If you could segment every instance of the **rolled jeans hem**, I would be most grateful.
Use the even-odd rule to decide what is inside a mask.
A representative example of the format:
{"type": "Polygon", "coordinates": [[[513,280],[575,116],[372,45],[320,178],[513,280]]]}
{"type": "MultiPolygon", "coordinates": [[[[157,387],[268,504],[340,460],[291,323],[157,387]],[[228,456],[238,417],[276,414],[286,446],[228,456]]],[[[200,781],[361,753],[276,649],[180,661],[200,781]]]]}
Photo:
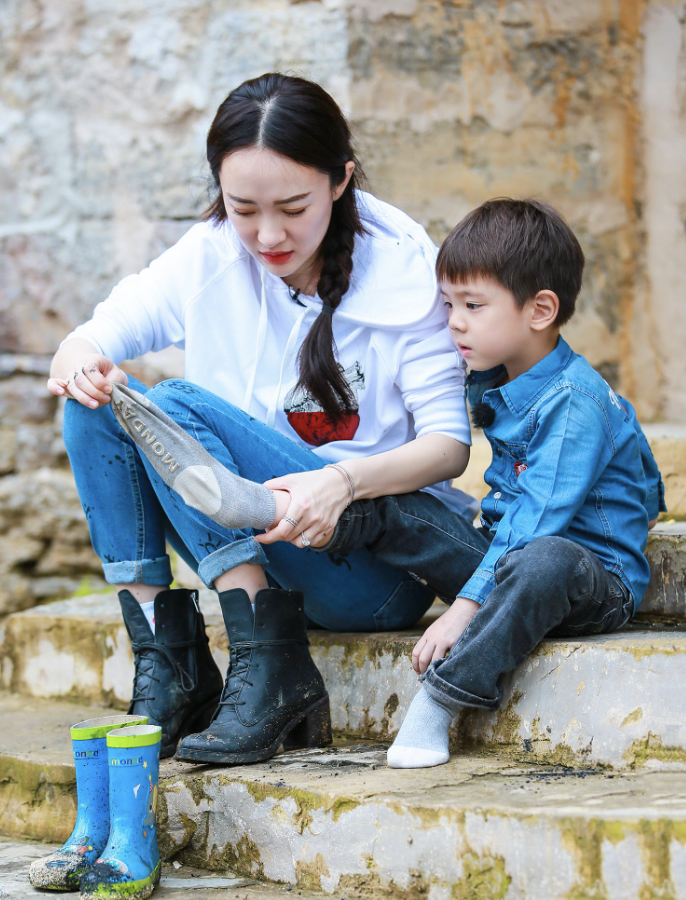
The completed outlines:
{"type": "Polygon", "coordinates": [[[262,547],[254,541],[254,537],[249,537],[235,542],[211,553],[200,562],[198,568],[198,574],[205,585],[209,588],[213,587],[215,579],[239,565],[246,563],[264,566],[268,566],[268,560],[262,547]]]}
{"type": "Polygon", "coordinates": [[[139,560],[123,561],[102,564],[105,580],[111,584],[144,584],[152,586],[168,587],[173,580],[169,557],[165,556],[156,558],[139,560]]]}
{"type": "Polygon", "coordinates": [[[492,711],[498,708],[499,699],[486,700],[452,685],[439,676],[436,672],[434,663],[421,678],[422,683],[428,694],[435,700],[448,708],[455,714],[465,707],[472,707],[486,709],[492,711]]]}

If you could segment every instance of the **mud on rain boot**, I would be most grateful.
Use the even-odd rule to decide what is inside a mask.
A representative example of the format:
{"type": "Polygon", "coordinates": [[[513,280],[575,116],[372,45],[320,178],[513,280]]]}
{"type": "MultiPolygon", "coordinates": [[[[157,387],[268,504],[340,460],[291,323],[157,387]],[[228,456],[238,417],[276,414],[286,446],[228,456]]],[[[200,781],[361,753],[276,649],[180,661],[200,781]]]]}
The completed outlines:
{"type": "Polygon", "coordinates": [[[67,891],[78,891],[81,877],[104,849],[110,832],[109,797],[109,779],[106,737],[109,732],[126,725],[143,724],[147,721],[145,717],[119,714],[82,721],[71,727],[77,789],[77,818],[71,835],[60,849],[46,857],[33,862],[28,873],[31,886],[44,890],[67,891]]]}
{"type": "Polygon", "coordinates": [[[152,725],[138,725],[114,730],[107,735],[109,774],[109,800],[111,828],[107,844],[100,856],[81,879],[81,897],[146,899],[151,895],[160,878],[161,866],[157,841],[156,812],[158,792],[161,727],[152,725]]]}
{"type": "Polygon", "coordinates": [[[161,758],[173,755],[179,739],[184,735],[207,727],[220,699],[223,680],[209,649],[203,617],[197,604],[197,592],[185,589],[159,591],[154,601],[155,629],[154,636],[139,604],[128,590],[119,591],[119,598],[126,628],[134,651],[135,673],[133,693],[128,713],[146,715],[150,723],[162,726],[161,758]]]}
{"type": "Polygon", "coordinates": [[[322,677],[309,653],[303,595],[298,592],[266,588],[258,592],[255,600],[254,613],[247,593],[240,588],[220,593],[219,597],[230,645],[230,662],[220,704],[209,728],[202,733],[189,735],[179,745],[176,758],[190,761],[235,764],[264,761],[274,756],[281,744],[287,749],[325,746],[331,743],[331,730],[329,700],[322,677]]]}

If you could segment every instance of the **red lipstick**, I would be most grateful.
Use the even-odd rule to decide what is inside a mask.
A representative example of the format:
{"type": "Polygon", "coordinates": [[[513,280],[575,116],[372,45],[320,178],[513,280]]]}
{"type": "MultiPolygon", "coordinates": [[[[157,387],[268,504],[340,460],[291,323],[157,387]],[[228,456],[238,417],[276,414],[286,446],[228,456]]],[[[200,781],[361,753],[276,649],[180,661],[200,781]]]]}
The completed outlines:
{"type": "Polygon", "coordinates": [[[261,252],[261,256],[269,263],[275,265],[280,265],[289,261],[293,254],[293,251],[288,251],[286,252],[261,252]]]}

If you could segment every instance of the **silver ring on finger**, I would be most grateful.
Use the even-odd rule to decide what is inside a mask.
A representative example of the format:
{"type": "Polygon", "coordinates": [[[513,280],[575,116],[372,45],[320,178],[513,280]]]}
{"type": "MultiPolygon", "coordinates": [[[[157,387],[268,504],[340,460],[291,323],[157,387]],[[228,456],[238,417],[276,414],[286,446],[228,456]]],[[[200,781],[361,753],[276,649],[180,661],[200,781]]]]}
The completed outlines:
{"type": "Polygon", "coordinates": [[[293,527],[297,527],[299,523],[296,519],[288,515],[284,515],[282,519],[290,523],[293,527]]]}
{"type": "Polygon", "coordinates": [[[304,531],[301,534],[301,536],[303,547],[309,547],[311,543],[311,541],[306,535],[304,531]]]}

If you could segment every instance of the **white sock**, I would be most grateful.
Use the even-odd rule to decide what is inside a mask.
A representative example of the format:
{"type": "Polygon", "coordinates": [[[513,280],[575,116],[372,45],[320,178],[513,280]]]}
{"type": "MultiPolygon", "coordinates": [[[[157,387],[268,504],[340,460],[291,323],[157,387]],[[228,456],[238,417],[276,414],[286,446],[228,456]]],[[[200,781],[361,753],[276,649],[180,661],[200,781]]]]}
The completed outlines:
{"type": "Polygon", "coordinates": [[[155,634],[154,602],[154,598],[153,600],[146,602],[142,602],[139,604],[150,626],[152,633],[155,634]]]}
{"type": "Polygon", "coordinates": [[[430,767],[446,763],[449,759],[449,728],[455,714],[433,699],[422,686],[410,705],[397,737],[387,753],[387,763],[392,768],[411,768],[430,767]]]}

